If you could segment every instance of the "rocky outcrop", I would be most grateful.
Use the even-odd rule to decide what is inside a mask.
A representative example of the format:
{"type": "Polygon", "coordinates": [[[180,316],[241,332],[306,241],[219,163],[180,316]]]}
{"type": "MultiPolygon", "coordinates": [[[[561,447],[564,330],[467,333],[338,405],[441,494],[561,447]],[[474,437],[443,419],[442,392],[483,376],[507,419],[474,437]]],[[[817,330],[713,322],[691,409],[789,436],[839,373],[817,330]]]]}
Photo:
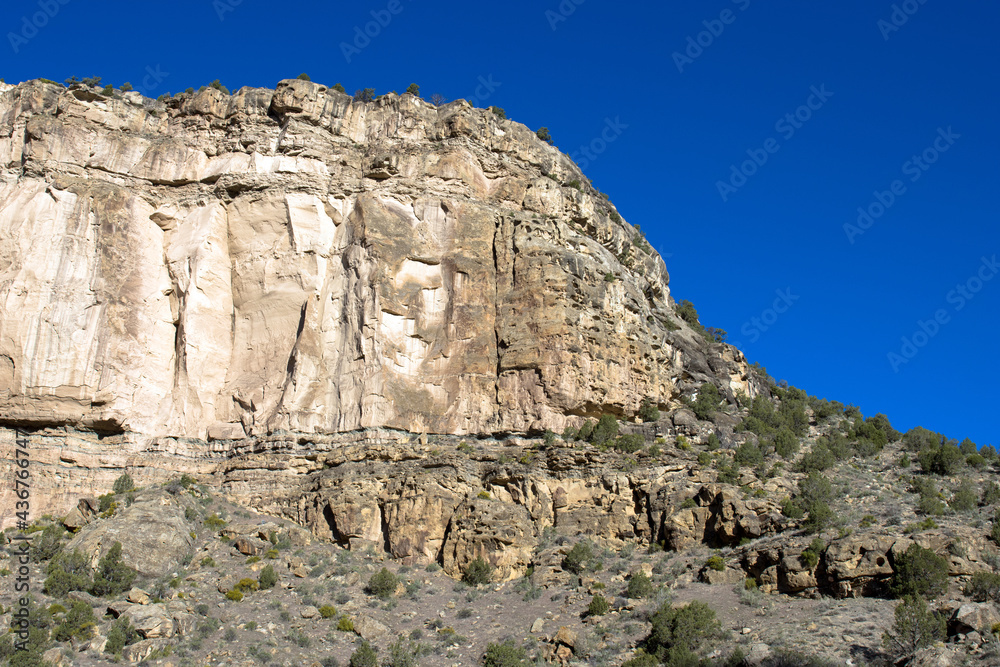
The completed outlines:
{"type": "Polygon", "coordinates": [[[737,554],[738,561],[748,577],[754,577],[765,592],[814,595],[822,592],[839,598],[880,596],[888,593],[896,559],[915,543],[936,553],[948,561],[948,574],[955,578],[966,577],[978,571],[992,571],[985,558],[986,550],[982,534],[968,526],[951,532],[931,531],[911,536],[866,530],[827,542],[820,553],[815,554],[815,563],[803,554],[811,546],[812,536],[784,536],[780,539],[768,540],[742,548],[737,554]]]}

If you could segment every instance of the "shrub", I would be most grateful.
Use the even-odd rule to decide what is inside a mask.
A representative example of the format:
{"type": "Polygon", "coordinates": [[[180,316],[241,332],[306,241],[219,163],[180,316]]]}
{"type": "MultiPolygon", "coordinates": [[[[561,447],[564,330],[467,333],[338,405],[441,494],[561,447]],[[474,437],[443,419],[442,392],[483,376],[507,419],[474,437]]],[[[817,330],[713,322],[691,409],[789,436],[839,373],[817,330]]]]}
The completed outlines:
{"type": "Polygon", "coordinates": [[[894,613],[895,619],[892,630],[883,634],[883,645],[892,656],[899,657],[909,655],[920,649],[946,637],[946,622],[944,617],[929,609],[927,602],[921,596],[907,594],[897,606],[894,613]]]}
{"type": "Polygon", "coordinates": [[[694,654],[720,635],[721,626],[714,611],[705,603],[696,600],[681,608],[674,608],[665,602],[651,618],[652,630],[647,642],[648,649],[664,663],[670,665],[698,664],[697,660],[693,660],[694,654]]]}
{"type": "Polygon", "coordinates": [[[491,106],[490,111],[501,119],[506,119],[507,117],[504,109],[496,106],[491,106]]]}
{"type": "Polygon", "coordinates": [[[978,470],[985,468],[987,464],[987,460],[983,457],[977,453],[971,455],[966,458],[966,464],[971,467],[978,470]]]}
{"type": "Polygon", "coordinates": [[[357,650],[351,655],[349,663],[350,667],[378,667],[378,663],[376,650],[370,645],[368,641],[363,641],[357,650]]]}
{"type": "Polygon", "coordinates": [[[115,484],[112,488],[116,494],[127,493],[135,488],[135,484],[132,480],[128,473],[126,473],[115,480],[115,484]]]}
{"type": "Polygon", "coordinates": [[[636,652],[636,656],[623,663],[621,667],[659,667],[660,661],[653,655],[646,653],[643,649],[639,648],[636,652]]]}
{"type": "Polygon", "coordinates": [[[836,458],[828,448],[819,442],[817,442],[810,451],[801,458],[796,467],[801,472],[809,473],[815,471],[823,471],[833,467],[836,462],[836,458]]]}
{"type": "Polygon", "coordinates": [[[219,530],[227,525],[227,522],[218,516],[217,513],[214,513],[204,519],[204,525],[211,530],[219,530]]]}
{"type": "Polygon", "coordinates": [[[894,565],[894,572],[891,584],[891,591],[898,597],[902,598],[909,595],[923,596],[931,598],[946,592],[948,583],[948,561],[936,554],[931,550],[912,543],[905,553],[898,556],[894,565]]]}
{"type": "Polygon", "coordinates": [[[278,583],[278,577],[272,565],[268,565],[262,569],[258,578],[258,583],[261,590],[271,589],[278,583]]]}
{"type": "Polygon", "coordinates": [[[311,79],[308,74],[304,73],[302,73],[296,78],[299,80],[307,81],[311,81],[311,79]]]}
{"type": "Polygon", "coordinates": [[[354,632],[354,626],[353,622],[351,618],[345,615],[343,615],[338,619],[337,630],[344,632],[354,632]]]}
{"type": "Polygon", "coordinates": [[[417,663],[417,657],[420,651],[419,646],[415,646],[410,642],[403,639],[403,637],[398,637],[388,648],[389,654],[383,662],[383,667],[416,667],[417,663]]]}
{"type": "Polygon", "coordinates": [[[577,439],[584,441],[589,441],[594,429],[595,423],[591,420],[586,420],[579,430],[577,434],[577,439]]]}
{"type": "Polygon", "coordinates": [[[97,619],[88,603],[80,601],[73,601],[71,608],[66,614],[62,623],[55,628],[53,638],[57,641],[68,641],[72,639],[86,639],[92,636],[97,623],[97,619]]]}
{"type": "Polygon", "coordinates": [[[733,457],[734,462],[742,466],[756,466],[762,464],[764,460],[763,454],[757,445],[751,441],[744,441],[735,451],[733,457]]]}
{"type": "Polygon", "coordinates": [[[612,439],[618,435],[618,422],[611,414],[603,414],[594,428],[589,441],[596,445],[601,445],[612,439]]]}
{"type": "Polygon", "coordinates": [[[420,98],[420,89],[419,85],[415,83],[411,83],[408,87],[405,92],[420,98]]]}
{"type": "Polygon", "coordinates": [[[615,450],[627,453],[634,453],[642,449],[645,442],[643,436],[636,434],[619,435],[615,441],[613,447],[615,450]]]}
{"type": "Polygon", "coordinates": [[[475,559],[465,568],[462,579],[465,583],[474,586],[487,584],[491,581],[494,570],[493,566],[480,556],[475,559]]]}
{"type": "Polygon", "coordinates": [[[718,555],[714,555],[707,559],[705,564],[709,569],[720,572],[725,570],[725,563],[722,557],[718,555]]]}
{"type": "Polygon", "coordinates": [[[963,589],[963,592],[977,602],[985,602],[989,601],[1000,602],[1000,574],[980,571],[973,574],[970,580],[963,589]]]}
{"type": "Polygon", "coordinates": [[[121,653],[122,649],[126,646],[134,643],[140,639],[137,631],[131,625],[128,617],[120,616],[111,626],[107,635],[107,641],[104,651],[107,654],[115,655],[121,653]]]}
{"type": "Polygon", "coordinates": [[[833,516],[832,511],[827,503],[822,501],[818,501],[810,504],[807,509],[808,514],[802,526],[806,533],[811,534],[821,532],[826,529],[832,520],[833,516]]]}
{"type": "Polygon", "coordinates": [[[63,597],[71,591],[85,591],[90,589],[92,585],[90,574],[90,562],[79,550],[75,550],[70,554],[63,552],[52,559],[46,570],[48,575],[44,584],[46,593],[55,597],[63,597]]]}
{"type": "Polygon", "coordinates": [[[974,485],[967,479],[962,479],[949,501],[949,505],[955,512],[969,512],[977,506],[978,496],[974,485]]]}
{"type": "Polygon", "coordinates": [[[32,540],[30,549],[31,559],[36,562],[49,560],[57,556],[60,552],[62,548],[62,539],[66,532],[62,525],[56,524],[50,524],[43,529],[40,535],[36,535],[32,540]]]}
{"type": "Polygon", "coordinates": [[[517,645],[511,640],[508,639],[502,643],[489,643],[486,650],[483,660],[484,667],[516,667],[527,663],[527,654],[525,649],[517,645]]]}
{"type": "Polygon", "coordinates": [[[242,601],[244,597],[244,593],[237,589],[231,589],[226,594],[226,598],[231,601],[238,602],[242,601]]]}
{"type": "Polygon", "coordinates": [[[223,85],[221,83],[219,79],[216,79],[208,86],[212,88],[220,91],[227,95],[231,94],[230,93],[229,89],[223,85]]]}
{"type": "Polygon", "coordinates": [[[588,563],[593,557],[593,552],[589,543],[585,542],[579,542],[567,553],[562,562],[563,569],[578,575],[584,572],[588,563]]]}
{"type": "Polygon", "coordinates": [[[253,592],[259,590],[259,585],[257,581],[251,578],[243,578],[235,585],[235,589],[245,593],[248,592],[253,592]]]}
{"type": "Polygon", "coordinates": [[[950,476],[956,473],[964,462],[964,457],[958,447],[949,441],[936,446],[927,447],[919,452],[917,459],[922,469],[929,474],[936,474],[944,476],[950,476]]]}
{"type": "Polygon", "coordinates": [[[384,599],[388,599],[394,595],[399,583],[398,578],[384,566],[380,571],[374,574],[369,580],[367,587],[367,591],[372,594],[384,599]]]}
{"type": "Polygon", "coordinates": [[[355,102],[365,102],[365,103],[374,101],[375,97],[375,88],[366,88],[364,89],[360,89],[356,91],[353,98],[355,102]]]}
{"type": "Polygon", "coordinates": [[[721,443],[717,435],[713,432],[709,434],[709,435],[704,443],[708,450],[712,451],[716,451],[721,447],[721,443]]]}
{"type": "Polygon", "coordinates": [[[660,420],[660,412],[655,402],[648,396],[642,399],[640,406],[638,415],[642,420],[644,422],[654,422],[660,420]]]}
{"type": "Polygon", "coordinates": [[[826,547],[825,542],[820,538],[814,538],[807,549],[803,551],[800,557],[801,562],[808,568],[813,569],[818,565],[821,556],[826,547]]]}
{"type": "Polygon", "coordinates": [[[1000,501],[1000,485],[991,481],[984,487],[982,495],[981,504],[985,506],[993,505],[1000,501]]]}
{"type": "Polygon", "coordinates": [[[795,455],[799,449],[799,443],[798,439],[792,431],[787,426],[782,426],[775,435],[774,440],[774,445],[776,453],[784,459],[788,459],[795,455]]]}
{"type": "MultiPolygon", "coordinates": [[[[717,411],[721,401],[721,397],[717,388],[714,384],[707,382],[701,385],[696,398],[691,407],[693,411],[699,420],[707,420],[711,419],[712,414],[717,411]]],[[[694,320],[697,324],[697,316],[695,313],[694,320]]],[[[687,320],[682,313],[682,318],[687,320]]]]}
{"type": "Polygon", "coordinates": [[[594,595],[588,606],[587,613],[591,616],[602,616],[608,613],[610,606],[606,598],[601,595],[594,595]]]}
{"type": "Polygon", "coordinates": [[[643,572],[639,571],[630,578],[626,591],[627,598],[637,599],[644,598],[652,595],[655,589],[649,577],[643,572]]]}
{"type": "Polygon", "coordinates": [[[551,145],[554,144],[550,133],[547,127],[542,127],[537,130],[536,135],[539,139],[551,145]]]}
{"type": "Polygon", "coordinates": [[[120,542],[115,542],[105,556],[100,559],[93,579],[93,583],[90,592],[96,596],[114,596],[130,589],[137,575],[136,570],[125,564],[121,558],[122,547],[120,542]]]}
{"type": "Polygon", "coordinates": [[[333,618],[336,614],[336,608],[333,606],[328,604],[326,605],[322,605],[318,610],[322,618],[327,619],[333,618]]]}

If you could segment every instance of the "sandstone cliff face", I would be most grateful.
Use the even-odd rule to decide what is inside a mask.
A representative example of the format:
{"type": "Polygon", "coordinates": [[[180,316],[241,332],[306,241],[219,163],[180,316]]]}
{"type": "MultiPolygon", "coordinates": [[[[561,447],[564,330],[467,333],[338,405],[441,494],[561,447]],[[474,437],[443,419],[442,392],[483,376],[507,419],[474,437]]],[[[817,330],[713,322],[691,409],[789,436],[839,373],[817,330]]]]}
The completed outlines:
{"type": "Polygon", "coordinates": [[[722,386],[754,393],[742,355],[720,345],[713,351],[685,326],[669,332],[671,305],[666,268],[659,257],[632,244],[637,234],[594,189],[569,159],[524,127],[459,101],[437,108],[411,95],[389,95],[367,105],[314,83],[290,79],[273,90],[245,88],[230,97],[212,88],[159,103],[131,93],[109,100],[86,88],[31,82],[0,92],[0,421],[30,427],[62,425],[98,432],[227,440],[276,432],[335,433],[376,426],[431,433],[492,433],[561,428],[585,415],[632,415],[644,395],[669,405],[684,382],[722,377],[722,386]],[[584,182],[582,191],[562,184],[584,182]]]}

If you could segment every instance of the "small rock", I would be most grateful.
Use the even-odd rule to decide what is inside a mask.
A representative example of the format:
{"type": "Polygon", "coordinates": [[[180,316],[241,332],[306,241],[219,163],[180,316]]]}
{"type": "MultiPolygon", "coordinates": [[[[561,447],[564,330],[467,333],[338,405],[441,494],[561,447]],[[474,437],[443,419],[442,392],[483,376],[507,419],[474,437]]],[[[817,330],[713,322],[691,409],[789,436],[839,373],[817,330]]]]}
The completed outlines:
{"type": "Polygon", "coordinates": [[[64,656],[61,648],[56,647],[45,651],[43,655],[43,661],[56,667],[60,667],[65,664],[64,660],[64,656]]]}
{"type": "Polygon", "coordinates": [[[318,609],[313,606],[305,606],[300,612],[300,616],[305,619],[311,619],[316,617],[319,613],[318,609]]]}
{"type": "Polygon", "coordinates": [[[354,619],[354,631],[364,640],[374,643],[389,634],[390,628],[379,621],[366,615],[360,615],[354,619]]]}
{"type": "Polygon", "coordinates": [[[746,635],[747,635],[751,634],[752,630],[752,629],[748,627],[743,627],[745,628],[742,628],[741,634],[746,635]]]}
{"type": "Polygon", "coordinates": [[[536,618],[532,625],[531,624],[530,633],[535,634],[541,633],[543,631],[544,623],[544,619],[540,618],[536,618]]]}
{"type": "Polygon", "coordinates": [[[128,593],[127,597],[128,601],[136,604],[145,605],[149,603],[150,598],[147,592],[139,588],[133,587],[128,593]]]}
{"type": "Polygon", "coordinates": [[[553,642],[557,644],[562,644],[574,649],[577,639],[577,633],[566,626],[561,626],[554,637],[553,642]]]}

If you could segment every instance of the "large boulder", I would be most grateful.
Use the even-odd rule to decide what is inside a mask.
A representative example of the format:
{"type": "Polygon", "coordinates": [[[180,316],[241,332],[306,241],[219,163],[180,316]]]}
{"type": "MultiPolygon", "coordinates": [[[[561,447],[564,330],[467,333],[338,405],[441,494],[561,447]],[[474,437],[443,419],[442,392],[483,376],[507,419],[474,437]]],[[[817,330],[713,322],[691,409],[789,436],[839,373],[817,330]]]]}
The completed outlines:
{"type": "Polygon", "coordinates": [[[976,631],[988,637],[992,634],[994,626],[1000,623],[1000,614],[992,603],[967,603],[961,605],[952,615],[949,622],[949,631],[953,634],[966,634],[976,631]]]}
{"type": "Polygon", "coordinates": [[[173,496],[159,489],[140,493],[136,501],[110,518],[90,523],[82,528],[66,547],[70,551],[78,549],[90,558],[92,566],[96,567],[99,561],[111,548],[116,541],[122,544],[122,560],[131,567],[137,570],[140,576],[148,578],[159,578],[179,569],[185,557],[192,553],[193,541],[190,534],[192,526],[184,517],[186,499],[182,496],[173,496]]]}

